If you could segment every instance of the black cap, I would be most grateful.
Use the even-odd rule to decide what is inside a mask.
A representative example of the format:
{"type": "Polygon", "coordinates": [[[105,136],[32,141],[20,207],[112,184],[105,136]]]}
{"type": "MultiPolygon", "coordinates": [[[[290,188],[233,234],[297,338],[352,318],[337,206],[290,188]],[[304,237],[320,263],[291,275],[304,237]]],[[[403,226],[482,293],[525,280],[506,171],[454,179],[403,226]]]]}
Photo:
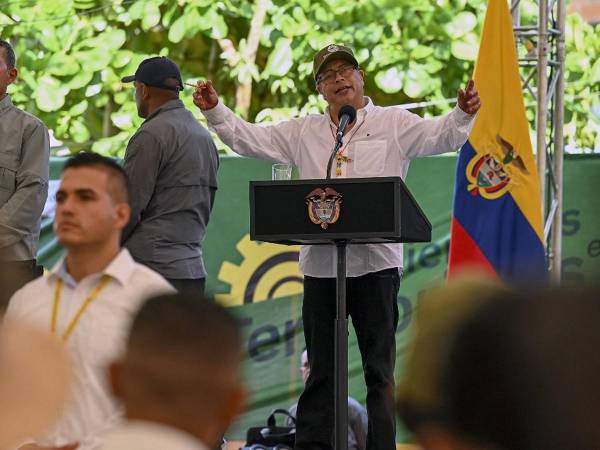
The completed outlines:
{"type": "Polygon", "coordinates": [[[134,75],[124,77],[120,80],[125,83],[137,81],[153,87],[175,91],[183,90],[183,84],[178,66],[173,61],[166,57],[162,56],[158,56],[146,59],[140,63],[134,75]],[[165,79],[174,79],[178,81],[178,85],[171,85],[165,84],[165,79]]]}

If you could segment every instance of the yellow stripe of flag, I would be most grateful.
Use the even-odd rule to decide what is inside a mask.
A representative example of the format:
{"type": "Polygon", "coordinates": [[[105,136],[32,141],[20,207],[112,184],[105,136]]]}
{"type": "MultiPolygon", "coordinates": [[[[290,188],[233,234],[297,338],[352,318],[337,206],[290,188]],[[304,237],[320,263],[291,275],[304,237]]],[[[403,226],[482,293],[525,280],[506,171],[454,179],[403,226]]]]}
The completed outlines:
{"type": "Polygon", "coordinates": [[[504,161],[511,147],[515,158],[511,163],[505,164],[506,170],[511,175],[511,195],[543,243],[543,232],[539,180],[531,143],[524,105],[511,17],[506,0],[489,0],[474,75],[475,86],[480,95],[482,106],[478,113],[469,140],[478,154],[491,153],[499,161],[504,161]]]}

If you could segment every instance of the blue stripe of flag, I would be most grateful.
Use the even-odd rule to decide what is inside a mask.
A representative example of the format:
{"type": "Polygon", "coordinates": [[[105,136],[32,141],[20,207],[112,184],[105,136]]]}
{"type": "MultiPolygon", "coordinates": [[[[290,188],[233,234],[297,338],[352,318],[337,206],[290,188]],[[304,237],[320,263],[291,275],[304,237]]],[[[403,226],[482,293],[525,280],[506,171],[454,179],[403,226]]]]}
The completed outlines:
{"type": "Polygon", "coordinates": [[[467,189],[469,182],[466,175],[466,169],[469,161],[477,154],[468,140],[463,146],[460,153],[458,162],[454,198],[454,216],[472,238],[502,278],[512,280],[518,280],[527,277],[541,278],[546,274],[545,263],[545,253],[542,243],[513,198],[508,192],[499,198],[494,200],[485,199],[478,194],[474,197],[467,189]]]}

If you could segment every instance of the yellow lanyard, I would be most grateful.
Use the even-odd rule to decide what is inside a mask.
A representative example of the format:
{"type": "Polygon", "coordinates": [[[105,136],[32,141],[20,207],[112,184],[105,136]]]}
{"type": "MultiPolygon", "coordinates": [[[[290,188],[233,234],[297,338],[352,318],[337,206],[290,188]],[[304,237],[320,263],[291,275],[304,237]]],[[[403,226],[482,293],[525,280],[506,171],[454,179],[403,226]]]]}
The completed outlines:
{"type": "MultiPolygon", "coordinates": [[[[98,296],[108,283],[110,280],[110,276],[104,275],[96,286],[84,301],[64,332],[62,334],[62,340],[65,341],[70,337],[85,311],[89,306],[98,296]]],[[[54,301],[52,310],[51,325],[51,334],[56,336],[56,331],[58,316],[58,312],[60,305],[60,300],[63,283],[62,279],[58,279],[54,294],[54,301]]]]}

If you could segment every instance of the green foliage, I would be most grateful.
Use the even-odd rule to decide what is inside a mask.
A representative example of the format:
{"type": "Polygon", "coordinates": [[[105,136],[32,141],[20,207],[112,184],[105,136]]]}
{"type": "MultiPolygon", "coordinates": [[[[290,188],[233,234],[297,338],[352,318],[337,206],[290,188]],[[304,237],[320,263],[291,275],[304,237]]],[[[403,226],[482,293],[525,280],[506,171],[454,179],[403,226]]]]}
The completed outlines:
{"type": "Polygon", "coordinates": [[[600,119],[590,112],[593,106],[600,108],[600,49],[599,26],[593,28],[585,23],[578,14],[567,17],[566,32],[565,89],[565,138],[566,142],[573,141],[579,146],[585,148],[593,148],[598,138],[598,130],[600,130],[600,119]]]}
{"type": "MultiPolygon", "coordinates": [[[[268,4],[266,18],[259,28],[259,45],[255,56],[249,57],[251,23],[260,1],[238,0],[0,0],[0,26],[2,37],[10,39],[15,45],[20,73],[20,81],[10,88],[15,102],[43,119],[58,138],[73,151],[90,147],[105,154],[122,155],[129,137],[139,125],[131,86],[122,84],[119,78],[133,73],[141,60],[154,54],[167,55],[179,63],[186,82],[211,77],[225,103],[235,108],[239,86],[251,87],[250,109],[243,112],[252,120],[262,121],[289,117],[322,110],[325,103],[317,97],[312,72],[312,57],[317,50],[332,42],[344,43],[354,48],[366,75],[366,91],[377,104],[386,105],[455,97],[457,89],[472,76],[485,9],[485,0],[432,0],[424,2],[405,0],[271,0],[268,4]]],[[[567,137],[575,139],[578,145],[590,146],[594,138],[589,111],[600,80],[600,42],[594,29],[574,16],[569,19],[566,104],[567,137]]],[[[429,116],[446,112],[452,105],[442,103],[416,112],[429,116]]],[[[189,87],[181,95],[186,104],[195,112],[189,87]]]]}

